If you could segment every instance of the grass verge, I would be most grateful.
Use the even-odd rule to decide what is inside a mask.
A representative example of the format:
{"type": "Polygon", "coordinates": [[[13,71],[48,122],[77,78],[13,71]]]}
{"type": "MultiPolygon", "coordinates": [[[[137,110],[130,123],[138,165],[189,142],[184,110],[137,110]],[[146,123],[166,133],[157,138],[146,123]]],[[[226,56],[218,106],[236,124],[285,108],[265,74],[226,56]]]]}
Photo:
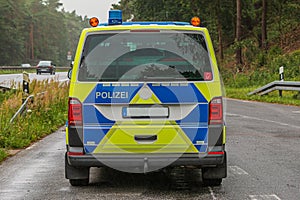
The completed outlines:
{"type": "Polygon", "coordinates": [[[0,149],[0,164],[2,160],[3,160],[8,156],[6,150],[2,149],[0,149]]]}
{"type": "Polygon", "coordinates": [[[68,83],[60,83],[55,80],[47,81],[39,81],[34,80],[31,82],[30,89],[35,99],[27,105],[27,112],[22,115],[17,117],[11,124],[9,121],[22,104],[22,91],[17,90],[8,94],[1,94],[5,96],[1,99],[0,112],[0,162],[8,156],[8,150],[15,149],[21,149],[27,147],[32,143],[49,134],[56,130],[60,127],[65,124],[67,110],[68,88],[68,83]],[[39,94],[43,92],[43,95],[39,94]]]}
{"type": "Polygon", "coordinates": [[[248,93],[258,88],[253,87],[237,88],[236,88],[226,87],[226,97],[238,99],[248,100],[264,102],[281,104],[292,105],[300,106],[300,93],[295,91],[282,91],[282,97],[279,96],[279,91],[274,91],[266,95],[261,96],[257,95],[248,95],[248,93]]]}

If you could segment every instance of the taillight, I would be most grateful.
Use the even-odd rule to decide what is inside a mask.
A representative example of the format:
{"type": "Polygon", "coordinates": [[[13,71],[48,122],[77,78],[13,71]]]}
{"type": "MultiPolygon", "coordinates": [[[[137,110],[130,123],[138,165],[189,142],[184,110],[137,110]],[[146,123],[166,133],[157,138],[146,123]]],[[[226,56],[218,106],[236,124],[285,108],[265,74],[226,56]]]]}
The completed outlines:
{"type": "Polygon", "coordinates": [[[82,152],[68,152],[67,155],[70,156],[77,156],[84,155],[84,153],[82,152]]]}
{"type": "Polygon", "coordinates": [[[209,105],[209,124],[223,124],[223,110],[222,97],[217,97],[212,99],[209,105]]]}
{"type": "Polygon", "coordinates": [[[82,125],[82,105],[80,101],[78,99],[74,98],[69,98],[69,103],[68,118],[68,122],[70,126],[81,125],[82,125]]]}

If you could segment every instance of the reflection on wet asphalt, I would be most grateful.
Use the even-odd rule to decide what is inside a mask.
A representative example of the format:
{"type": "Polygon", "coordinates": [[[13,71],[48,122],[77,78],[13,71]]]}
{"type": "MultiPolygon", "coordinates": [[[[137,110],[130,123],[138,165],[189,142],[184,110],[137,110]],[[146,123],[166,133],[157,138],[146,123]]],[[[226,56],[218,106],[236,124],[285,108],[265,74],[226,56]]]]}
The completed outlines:
{"type": "Polygon", "coordinates": [[[91,168],[91,180],[88,187],[101,190],[102,195],[110,193],[111,195],[111,190],[114,190],[114,193],[119,194],[124,198],[124,191],[128,191],[128,197],[133,198],[150,199],[182,199],[186,198],[193,199],[211,199],[211,197],[207,187],[203,187],[201,179],[201,170],[199,169],[175,167],[175,168],[163,170],[157,172],[153,172],[146,174],[132,174],[118,171],[108,168],[91,168]]]}

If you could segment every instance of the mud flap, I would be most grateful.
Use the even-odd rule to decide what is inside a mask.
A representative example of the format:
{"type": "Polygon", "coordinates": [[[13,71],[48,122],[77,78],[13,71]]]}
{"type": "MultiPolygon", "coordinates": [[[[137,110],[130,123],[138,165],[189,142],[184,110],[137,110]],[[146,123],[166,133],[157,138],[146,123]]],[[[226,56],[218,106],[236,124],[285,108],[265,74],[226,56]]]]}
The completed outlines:
{"type": "Polygon", "coordinates": [[[65,153],[65,177],[68,179],[89,179],[89,167],[82,168],[76,167],[72,167],[74,166],[69,165],[67,158],[67,156],[65,153]]]}
{"type": "Polygon", "coordinates": [[[202,178],[205,179],[217,179],[226,178],[227,176],[227,160],[226,151],[224,155],[224,160],[222,164],[215,167],[202,168],[202,178]]]}

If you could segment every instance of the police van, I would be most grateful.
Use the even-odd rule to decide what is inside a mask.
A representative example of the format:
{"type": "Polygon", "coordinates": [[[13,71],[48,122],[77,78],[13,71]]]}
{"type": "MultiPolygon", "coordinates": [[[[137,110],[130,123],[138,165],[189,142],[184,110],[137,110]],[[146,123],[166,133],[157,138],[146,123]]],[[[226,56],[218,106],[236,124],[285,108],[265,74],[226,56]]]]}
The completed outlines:
{"type": "Polygon", "coordinates": [[[91,28],[84,29],[80,37],[74,61],[74,65],[69,74],[70,82],[69,97],[68,120],[66,136],[65,174],[71,185],[76,186],[89,184],[89,172],[91,167],[107,167],[122,171],[133,173],[144,173],[172,168],[178,166],[187,167],[192,166],[201,169],[203,183],[209,185],[220,185],[222,181],[227,175],[227,164],[225,147],[226,135],[222,94],[222,86],[212,43],[207,29],[200,26],[200,19],[196,16],[189,22],[122,22],[122,12],[118,10],[110,10],[108,23],[99,23],[97,18],[90,18],[91,28]]]}

